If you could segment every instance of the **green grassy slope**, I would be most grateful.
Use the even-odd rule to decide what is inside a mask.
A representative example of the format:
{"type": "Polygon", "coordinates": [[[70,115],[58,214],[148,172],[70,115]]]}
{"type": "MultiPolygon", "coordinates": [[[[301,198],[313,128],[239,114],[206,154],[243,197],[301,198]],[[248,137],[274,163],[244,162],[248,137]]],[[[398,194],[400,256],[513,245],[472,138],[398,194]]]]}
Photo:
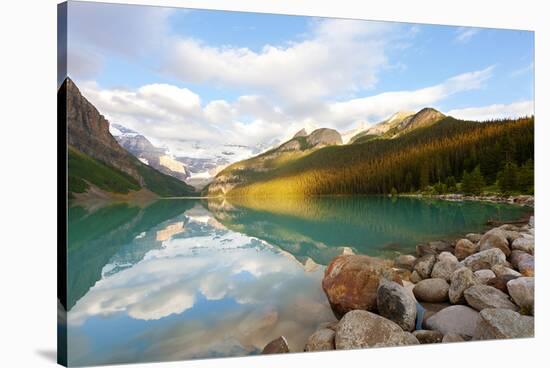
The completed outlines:
{"type": "Polygon", "coordinates": [[[88,182],[107,192],[126,194],[131,190],[140,190],[140,185],[136,180],[127,174],[115,168],[97,160],[83,153],[69,145],[68,154],[68,189],[69,193],[84,193],[89,187],[88,182]]]}
{"type": "MultiPolygon", "coordinates": [[[[85,154],[73,147],[69,145],[68,154],[68,188],[69,196],[72,197],[74,193],[84,193],[89,187],[88,182],[107,192],[126,194],[132,191],[136,191],[142,189],[136,179],[125,173],[101,161],[95,159],[85,154]]],[[[144,179],[146,188],[162,197],[181,196],[195,195],[194,188],[173,177],[163,174],[136,159],[135,164],[139,173],[144,179]]]]}
{"type": "Polygon", "coordinates": [[[534,119],[530,118],[489,122],[483,123],[463,121],[448,117],[431,126],[418,129],[393,139],[377,139],[347,145],[326,147],[306,154],[286,154],[285,160],[270,160],[270,168],[258,162],[257,157],[232,165],[218,175],[239,177],[241,182],[226,195],[233,196],[319,195],[332,194],[376,194],[389,193],[394,187],[400,192],[409,192],[445,180],[451,176],[460,179],[464,170],[470,171],[479,164],[483,174],[490,183],[494,181],[504,162],[509,161],[521,165],[534,157],[534,119]],[[257,170],[258,165],[264,170],[257,170]]]}
{"type": "Polygon", "coordinates": [[[136,164],[138,165],[138,172],[144,179],[146,187],[157,194],[162,197],[169,197],[188,196],[196,194],[196,190],[191,186],[174,177],[162,173],[138,161],[136,164]]]}

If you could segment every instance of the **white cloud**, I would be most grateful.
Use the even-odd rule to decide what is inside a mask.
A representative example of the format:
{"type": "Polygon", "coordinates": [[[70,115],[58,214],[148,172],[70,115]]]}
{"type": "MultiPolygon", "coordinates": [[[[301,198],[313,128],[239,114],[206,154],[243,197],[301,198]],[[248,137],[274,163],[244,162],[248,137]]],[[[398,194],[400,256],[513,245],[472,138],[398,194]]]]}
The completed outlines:
{"type": "Polygon", "coordinates": [[[134,58],[148,54],[156,53],[168,46],[170,41],[169,34],[168,17],[175,11],[169,8],[146,6],[134,6],[122,4],[105,4],[86,2],[71,2],[68,6],[68,36],[67,40],[69,52],[68,74],[75,78],[88,78],[99,71],[108,55],[113,54],[128,58],[134,58]]]}
{"type": "Polygon", "coordinates": [[[184,82],[216,84],[239,89],[244,88],[256,90],[266,94],[272,94],[287,101],[304,101],[325,96],[360,91],[374,86],[377,80],[377,72],[387,64],[386,49],[392,38],[396,38],[398,26],[388,23],[377,23],[349,20],[320,20],[315,22],[308,38],[299,42],[291,42],[285,45],[266,45],[259,51],[229,45],[221,47],[213,47],[193,38],[182,38],[175,40],[162,68],[164,72],[175,76],[184,82]]]}
{"type": "Polygon", "coordinates": [[[533,115],[534,113],[534,101],[519,101],[509,104],[496,104],[480,107],[473,107],[460,109],[456,109],[448,111],[447,114],[460,119],[469,120],[484,121],[503,118],[514,118],[533,115]]]}
{"type": "Polygon", "coordinates": [[[530,72],[532,71],[534,67],[534,63],[533,62],[526,66],[515,70],[510,73],[510,76],[515,77],[517,77],[530,72]]]}
{"type": "Polygon", "coordinates": [[[469,90],[482,88],[492,74],[493,66],[482,70],[461,74],[450,78],[439,84],[415,90],[387,92],[376,95],[339,102],[325,102],[316,100],[309,103],[276,106],[270,99],[260,95],[242,95],[234,101],[216,100],[203,105],[200,96],[188,89],[166,84],[156,84],[146,85],[134,90],[118,89],[101,89],[96,83],[87,83],[81,84],[82,93],[112,122],[121,124],[142,133],[156,144],[168,147],[174,154],[191,155],[208,155],[209,150],[216,152],[215,144],[222,150],[224,144],[254,145],[265,144],[275,139],[286,139],[305,126],[309,131],[317,127],[331,127],[343,132],[363,123],[375,123],[400,110],[418,110],[427,106],[433,106],[451,95],[469,90]],[[195,147],[194,141],[200,141],[206,144],[202,152],[195,147]]]}
{"type": "Polygon", "coordinates": [[[465,43],[469,42],[472,38],[474,36],[479,33],[480,29],[468,27],[462,27],[457,29],[456,34],[455,41],[461,43],[465,43]]]}
{"type": "Polygon", "coordinates": [[[336,103],[330,105],[332,124],[339,128],[349,128],[350,122],[355,125],[363,121],[371,123],[379,121],[398,111],[416,111],[427,106],[431,106],[452,95],[461,92],[481,88],[487,80],[491,77],[493,68],[492,66],[482,70],[461,74],[448,79],[437,85],[416,90],[389,92],[363,98],[355,99],[349,101],[336,103]]]}

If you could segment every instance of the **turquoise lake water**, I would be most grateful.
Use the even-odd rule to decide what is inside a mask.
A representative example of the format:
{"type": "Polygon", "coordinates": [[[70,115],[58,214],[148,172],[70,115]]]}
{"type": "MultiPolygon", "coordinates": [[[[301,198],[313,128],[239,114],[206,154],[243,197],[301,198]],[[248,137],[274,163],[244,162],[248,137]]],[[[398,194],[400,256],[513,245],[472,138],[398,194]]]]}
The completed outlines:
{"type": "Polygon", "coordinates": [[[468,232],[484,231],[488,220],[514,220],[526,215],[529,210],[518,206],[477,202],[454,202],[408,198],[362,197],[336,197],[289,201],[280,201],[238,204],[225,201],[185,200],[161,200],[148,204],[116,204],[93,208],[74,206],[69,209],[68,280],[68,355],[70,365],[87,365],[176,360],[258,354],[266,343],[283,334],[293,351],[301,351],[307,338],[320,323],[334,319],[321,287],[324,266],[335,256],[345,251],[391,258],[399,253],[413,253],[415,244],[431,240],[458,238],[468,232]]]}

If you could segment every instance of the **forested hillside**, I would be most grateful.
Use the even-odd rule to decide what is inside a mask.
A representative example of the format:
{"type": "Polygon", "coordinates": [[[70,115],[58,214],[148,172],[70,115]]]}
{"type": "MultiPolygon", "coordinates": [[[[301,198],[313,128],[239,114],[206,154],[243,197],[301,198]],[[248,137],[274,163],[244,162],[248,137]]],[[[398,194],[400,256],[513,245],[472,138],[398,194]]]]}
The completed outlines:
{"type": "MultiPolygon", "coordinates": [[[[366,141],[357,140],[354,144],[326,147],[307,154],[286,154],[284,158],[262,162],[260,156],[232,165],[220,173],[218,177],[231,178],[234,185],[228,187],[224,194],[228,196],[268,196],[293,195],[297,196],[343,194],[379,194],[413,192],[420,190],[434,190],[439,192],[460,191],[476,194],[491,184],[499,192],[533,193],[534,125],[534,117],[511,120],[492,121],[483,123],[457,120],[451,117],[446,117],[431,126],[417,129],[401,136],[391,139],[383,137],[366,141]]],[[[220,195],[219,186],[210,188],[210,195],[220,195]]]]}

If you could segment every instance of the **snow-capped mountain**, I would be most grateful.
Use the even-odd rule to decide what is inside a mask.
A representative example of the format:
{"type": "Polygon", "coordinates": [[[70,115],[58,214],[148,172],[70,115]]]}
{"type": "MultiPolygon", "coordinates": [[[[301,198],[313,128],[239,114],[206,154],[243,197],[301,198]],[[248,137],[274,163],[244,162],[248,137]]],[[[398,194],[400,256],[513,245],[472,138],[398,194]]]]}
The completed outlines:
{"type": "Polygon", "coordinates": [[[191,175],[185,165],[174,157],[165,149],[154,146],[146,137],[132,130],[118,124],[110,124],[110,131],[120,145],[144,163],[153,167],[161,172],[184,181],[191,175]]]}
{"type": "Polygon", "coordinates": [[[110,129],[111,133],[123,147],[143,162],[166,174],[171,175],[199,189],[208,184],[220,170],[231,164],[254,156],[279,144],[280,140],[274,140],[266,144],[260,144],[254,146],[212,143],[200,141],[179,141],[171,144],[171,148],[156,146],[143,135],[119,124],[111,124],[110,129]]]}

